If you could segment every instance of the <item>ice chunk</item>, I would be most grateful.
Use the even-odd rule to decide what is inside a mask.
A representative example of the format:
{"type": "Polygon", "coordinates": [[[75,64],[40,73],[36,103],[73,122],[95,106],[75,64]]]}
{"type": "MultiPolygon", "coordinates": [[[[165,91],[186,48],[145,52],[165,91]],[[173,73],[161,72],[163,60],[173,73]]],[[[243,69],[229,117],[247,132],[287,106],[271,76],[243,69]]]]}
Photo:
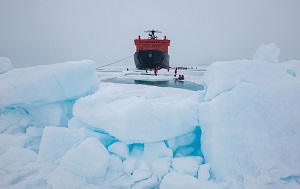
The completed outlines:
{"type": "Polygon", "coordinates": [[[41,127],[35,127],[31,126],[26,129],[26,134],[31,137],[41,137],[43,132],[43,128],[41,127]]]}
{"type": "Polygon", "coordinates": [[[52,125],[63,126],[67,127],[68,121],[72,115],[72,107],[74,103],[75,102],[71,102],[65,101],[66,102],[51,103],[39,106],[35,106],[27,107],[26,110],[27,112],[34,121],[40,125],[45,126],[52,125]]]}
{"type": "Polygon", "coordinates": [[[29,141],[29,137],[23,134],[14,135],[8,134],[1,134],[0,141],[0,155],[4,153],[4,152],[10,148],[19,147],[26,147],[26,143],[29,141]]]}
{"type": "Polygon", "coordinates": [[[134,144],[130,145],[129,150],[130,148],[130,156],[134,157],[139,161],[142,159],[144,150],[144,145],[142,144],[137,143],[139,144],[134,144]]]}
{"type": "Polygon", "coordinates": [[[281,67],[277,64],[273,64],[268,62],[248,60],[235,60],[237,61],[215,62],[209,67],[202,80],[205,90],[205,100],[208,101],[221,94],[222,93],[229,91],[240,85],[251,83],[262,84],[280,83],[288,81],[296,81],[296,79],[289,74],[281,67]]]}
{"type": "Polygon", "coordinates": [[[178,158],[174,158],[172,161],[172,166],[173,170],[196,177],[198,169],[198,164],[196,160],[194,158],[190,157],[180,157],[178,158]]]}
{"type": "Polygon", "coordinates": [[[123,167],[123,163],[120,157],[116,155],[112,154],[111,153],[109,160],[109,164],[108,166],[106,175],[104,180],[105,184],[104,184],[107,188],[111,187],[112,188],[125,188],[130,186],[134,182],[130,179],[131,175],[126,174],[123,167]]]}
{"type": "Polygon", "coordinates": [[[28,126],[34,126],[43,127],[51,125],[60,126],[67,126],[68,120],[72,115],[72,107],[75,102],[65,101],[63,102],[59,102],[41,105],[39,106],[32,106],[24,108],[25,107],[7,108],[3,108],[3,113],[0,112],[0,133],[24,133],[28,126]]]}
{"type": "Polygon", "coordinates": [[[86,125],[75,118],[74,117],[68,120],[68,128],[73,129],[86,128],[86,125]]]}
{"type": "Polygon", "coordinates": [[[144,148],[143,159],[150,163],[151,162],[159,158],[164,157],[173,157],[173,153],[171,149],[167,148],[164,142],[156,142],[152,143],[146,143],[144,144],[144,148]]]}
{"type": "Polygon", "coordinates": [[[159,183],[158,179],[154,176],[153,176],[149,178],[141,181],[137,183],[132,186],[132,189],[136,189],[151,188],[158,188],[160,183],[159,183]]]}
{"type": "Polygon", "coordinates": [[[97,133],[98,137],[97,137],[101,142],[101,143],[107,147],[113,143],[117,141],[115,138],[106,133],[99,131],[99,129],[95,129],[95,130],[88,127],[83,123],[79,120],[75,118],[71,118],[68,122],[68,128],[73,129],[75,130],[85,128],[83,129],[89,130],[93,130],[91,131],[97,133]]]}
{"type": "Polygon", "coordinates": [[[198,175],[198,179],[204,181],[206,181],[210,179],[210,164],[204,164],[199,166],[198,175]]]}
{"type": "Polygon", "coordinates": [[[177,148],[182,146],[186,146],[193,143],[195,141],[196,137],[196,133],[192,132],[193,133],[189,133],[185,135],[180,136],[167,140],[166,142],[169,148],[173,149],[171,150],[176,150],[177,148]]]}
{"type": "Polygon", "coordinates": [[[187,156],[192,155],[194,154],[196,150],[194,146],[186,146],[182,147],[179,147],[176,151],[174,157],[183,157],[187,156]]]}
{"type": "Polygon", "coordinates": [[[3,109],[4,111],[2,114],[0,111],[0,133],[13,134],[20,133],[24,133],[26,129],[28,126],[29,125],[34,123],[34,121],[32,118],[24,109],[20,108],[16,108],[14,109],[3,109]]]}
{"type": "MultiPolygon", "coordinates": [[[[98,139],[91,137],[85,140],[81,143],[75,148],[68,151],[62,159],[61,163],[50,175],[47,181],[48,187],[53,188],[85,188],[87,185],[92,188],[102,188],[101,186],[96,186],[100,184],[98,182],[103,180],[106,173],[109,162],[109,154],[105,147],[101,143],[98,139]]],[[[104,187],[105,188],[109,187],[104,187]]]]}
{"type": "Polygon", "coordinates": [[[62,127],[45,127],[41,141],[40,147],[38,155],[37,161],[42,162],[52,163],[56,161],[63,156],[64,156],[67,151],[75,147],[80,143],[87,138],[91,136],[97,135],[89,131],[82,129],[78,129],[74,130],[62,127]]]}
{"type": "Polygon", "coordinates": [[[71,118],[68,122],[68,128],[73,129],[81,129],[83,128],[87,130],[92,130],[92,131],[97,133],[98,137],[97,137],[101,142],[101,143],[107,147],[111,145],[112,144],[117,141],[116,139],[108,134],[97,128],[93,128],[89,127],[85,124],[79,120],[75,118],[71,118]]]}
{"type": "Polygon", "coordinates": [[[273,44],[265,45],[263,44],[258,47],[254,55],[253,60],[258,61],[265,61],[273,63],[277,63],[279,62],[279,58],[280,50],[276,45],[277,44],[271,43],[273,44]]]}
{"type": "Polygon", "coordinates": [[[280,64],[274,64],[264,61],[251,61],[244,60],[240,61],[235,61],[214,63],[208,70],[204,78],[204,82],[206,87],[206,97],[207,103],[202,103],[199,108],[199,112],[202,132],[201,141],[201,146],[206,161],[212,165],[211,169],[214,176],[218,180],[225,180],[237,183],[240,188],[244,188],[247,184],[257,182],[257,178],[261,178],[255,188],[262,188],[271,184],[271,188],[280,188],[288,182],[281,179],[286,178],[290,176],[299,174],[300,167],[295,163],[300,155],[296,147],[300,145],[299,136],[300,138],[300,131],[296,128],[300,123],[298,117],[300,102],[298,98],[300,94],[300,83],[293,75],[288,73],[282,68],[280,64]],[[279,174],[272,174],[273,170],[278,170],[279,174]]]}
{"type": "Polygon", "coordinates": [[[135,182],[147,179],[148,178],[152,175],[151,171],[149,170],[136,169],[133,173],[132,176],[133,181],[135,182]]]}
{"type": "Polygon", "coordinates": [[[103,177],[105,176],[109,162],[109,154],[105,147],[104,146],[98,139],[91,137],[86,139],[77,147],[68,151],[62,160],[61,165],[65,170],[75,173],[84,177],[92,178],[103,177]]]}
{"type": "Polygon", "coordinates": [[[160,181],[162,178],[163,177],[169,172],[170,168],[171,158],[169,157],[164,157],[162,158],[161,158],[154,160],[151,164],[152,171],[153,175],[157,176],[157,177],[160,181]]]}
{"type": "Polygon", "coordinates": [[[151,170],[151,168],[149,164],[149,163],[142,159],[140,159],[139,162],[138,168],[142,170],[148,170],[146,171],[151,170]]]}
{"type": "Polygon", "coordinates": [[[192,189],[197,189],[202,188],[202,186],[199,180],[192,176],[181,173],[175,172],[173,171],[169,173],[162,179],[162,181],[160,185],[160,189],[171,189],[169,188],[176,189],[181,189],[185,188],[192,189]]]}
{"type": "Polygon", "coordinates": [[[167,146],[173,150],[174,152],[174,157],[180,157],[192,155],[197,156],[202,155],[202,153],[200,147],[200,141],[201,131],[200,127],[196,127],[196,129],[192,132],[191,133],[180,136],[170,139],[166,141],[167,146]]]}
{"type": "Polygon", "coordinates": [[[125,98],[124,97],[121,89],[112,85],[103,86],[93,95],[77,100],[74,106],[73,111],[74,117],[92,128],[98,128],[107,132],[121,141],[127,144],[136,143],[141,143],[161,141],[188,133],[194,130],[198,124],[197,113],[197,103],[188,96],[178,99],[176,99],[169,97],[150,99],[141,98],[137,97],[125,98]],[[118,119],[115,118],[117,114],[118,119]]]}
{"type": "Polygon", "coordinates": [[[5,153],[0,156],[0,169],[4,169],[6,170],[24,166],[25,165],[36,160],[37,154],[33,151],[28,149],[17,147],[11,147],[13,148],[9,148],[5,153]]]}
{"type": "Polygon", "coordinates": [[[171,189],[169,188],[176,189],[180,189],[184,188],[193,189],[203,189],[201,188],[210,189],[225,189],[229,188],[228,184],[224,183],[219,183],[217,184],[213,182],[207,181],[201,181],[192,176],[181,173],[176,172],[172,171],[173,172],[168,173],[163,179],[160,185],[160,189],[171,189]]]}
{"type": "Polygon", "coordinates": [[[129,157],[125,160],[124,160],[123,164],[124,168],[124,170],[128,175],[132,175],[132,174],[137,168],[137,163],[135,158],[133,157],[129,157]]]}
{"type": "MultiPolygon", "coordinates": [[[[70,171],[64,170],[63,168],[59,167],[54,172],[50,173],[49,179],[47,181],[48,186],[46,187],[53,188],[82,188],[82,186],[86,186],[87,184],[87,178],[83,177],[82,176],[77,174],[70,171]]],[[[89,185],[89,187],[95,188],[94,187],[94,186],[89,185]]]]}
{"type": "Polygon", "coordinates": [[[58,101],[70,99],[76,99],[94,92],[98,87],[98,80],[95,69],[95,64],[91,61],[75,61],[50,65],[42,65],[33,67],[21,68],[16,68],[4,74],[0,74],[0,107],[20,107],[37,106],[58,101]]]}
{"type": "Polygon", "coordinates": [[[196,159],[197,164],[200,165],[202,164],[204,159],[202,158],[204,157],[198,156],[188,156],[194,159],[195,161],[196,159]]]}
{"type": "Polygon", "coordinates": [[[113,155],[110,155],[109,161],[109,165],[108,170],[111,171],[118,172],[123,171],[123,163],[120,157],[116,155],[112,154],[113,155]]]}
{"type": "Polygon", "coordinates": [[[12,69],[13,69],[13,67],[10,59],[5,57],[0,57],[0,74],[4,73],[12,69]]]}
{"type": "Polygon", "coordinates": [[[112,144],[108,147],[108,151],[115,154],[119,156],[123,159],[126,159],[129,155],[129,150],[127,145],[121,142],[116,142],[112,144]]]}
{"type": "Polygon", "coordinates": [[[300,108],[300,82],[290,82],[289,78],[278,83],[260,84],[249,84],[237,87],[229,92],[225,93],[216,97],[210,102],[201,104],[199,110],[202,131],[201,142],[202,151],[205,156],[205,160],[212,165],[212,171],[215,177],[220,180],[234,181],[242,185],[253,180],[259,177],[269,179],[262,179],[256,188],[262,188],[267,185],[273,188],[281,188],[286,183],[281,179],[294,175],[299,175],[300,166],[299,161],[300,153],[299,149],[300,143],[300,132],[299,128],[300,122],[299,116],[300,108]],[[274,169],[278,170],[280,174],[269,176],[274,169]]]}
{"type": "Polygon", "coordinates": [[[288,73],[294,77],[298,78],[299,80],[300,78],[300,60],[291,60],[289,61],[283,62],[278,65],[282,67],[286,70],[287,74],[288,73]]]}
{"type": "MultiPolygon", "coordinates": [[[[105,186],[104,189],[112,189],[127,188],[131,188],[133,182],[130,175],[125,174],[120,172],[117,172],[118,176],[117,174],[116,176],[116,172],[112,172],[113,175],[110,175],[110,172],[107,172],[104,182],[103,186],[105,186]]],[[[82,188],[84,189],[84,187],[82,188]]]]}

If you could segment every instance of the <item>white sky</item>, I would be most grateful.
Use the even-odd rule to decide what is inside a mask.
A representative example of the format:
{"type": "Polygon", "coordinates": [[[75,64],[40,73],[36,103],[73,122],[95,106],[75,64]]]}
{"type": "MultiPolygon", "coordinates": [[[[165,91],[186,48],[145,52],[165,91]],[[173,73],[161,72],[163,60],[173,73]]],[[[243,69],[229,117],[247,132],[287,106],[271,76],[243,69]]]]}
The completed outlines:
{"type": "MultiPolygon", "coordinates": [[[[135,48],[133,41],[137,36],[148,37],[143,31],[150,29],[160,30],[164,34],[157,34],[161,38],[165,35],[172,41],[169,51],[170,57],[170,65],[195,65],[208,64],[220,60],[251,59],[257,47],[261,44],[275,43],[281,50],[280,61],[295,59],[300,59],[300,0],[292,0],[192,0],[188,1],[176,0],[153,0],[149,1],[135,0],[53,0],[49,1],[43,0],[0,0],[0,56],[8,57],[12,60],[14,67],[24,67],[42,64],[49,64],[74,60],[91,59],[99,66],[110,63],[134,54],[135,48]]],[[[134,66],[133,58],[116,65],[128,65],[134,66]]]]}

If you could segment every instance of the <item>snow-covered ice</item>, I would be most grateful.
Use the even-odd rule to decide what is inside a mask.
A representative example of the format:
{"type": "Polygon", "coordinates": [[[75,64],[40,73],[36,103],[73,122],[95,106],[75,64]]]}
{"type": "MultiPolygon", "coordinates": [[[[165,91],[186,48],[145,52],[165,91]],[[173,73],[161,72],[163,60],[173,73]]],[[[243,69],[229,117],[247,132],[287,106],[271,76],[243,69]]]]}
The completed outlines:
{"type": "Polygon", "coordinates": [[[95,64],[91,61],[73,61],[69,62],[51,65],[46,65],[24,68],[16,68],[0,75],[0,107],[20,107],[37,106],[51,103],[64,100],[72,100],[93,93],[98,87],[98,81],[95,71],[95,64]]]}
{"type": "Polygon", "coordinates": [[[109,163],[109,154],[107,150],[100,141],[95,138],[91,137],[86,139],[82,142],[75,148],[68,151],[62,159],[58,168],[51,173],[49,178],[48,183],[51,188],[71,188],[84,187],[88,184],[93,184],[105,176],[109,163]]]}
{"type": "Polygon", "coordinates": [[[160,189],[171,189],[169,188],[176,189],[180,189],[184,188],[195,189],[205,188],[212,189],[227,188],[227,185],[221,184],[223,185],[218,185],[212,182],[208,181],[201,181],[190,175],[185,174],[173,171],[172,171],[166,175],[163,179],[160,185],[160,189]]]}
{"type": "Polygon", "coordinates": [[[206,181],[210,179],[210,164],[202,164],[204,165],[200,165],[197,173],[198,177],[199,180],[206,181]]]}
{"type": "Polygon", "coordinates": [[[251,188],[269,189],[274,188],[295,189],[300,187],[300,150],[300,120],[298,116],[300,109],[300,83],[299,79],[300,61],[294,60],[279,63],[279,48],[274,44],[261,46],[256,50],[253,60],[222,61],[211,64],[204,76],[198,70],[178,70],[179,74],[184,74],[186,80],[204,84],[204,91],[192,91],[181,89],[156,87],[143,85],[108,83],[101,80],[115,77],[150,81],[173,79],[173,70],[158,70],[158,77],[140,70],[97,72],[93,61],[75,61],[58,64],[25,68],[16,68],[2,69],[3,62],[10,62],[9,59],[0,59],[0,188],[46,188],[50,189],[71,188],[181,188],[235,189],[242,188],[251,188]]]}
{"type": "Polygon", "coordinates": [[[78,120],[91,128],[102,130],[117,138],[119,140],[128,144],[133,143],[140,143],[160,141],[176,137],[193,131],[198,124],[197,113],[197,106],[195,101],[193,100],[195,93],[188,96],[180,96],[180,99],[168,96],[160,98],[147,98],[150,96],[144,97],[132,97],[128,98],[124,96],[122,88],[111,84],[102,84],[97,92],[90,96],[79,99],[75,104],[73,110],[74,118],[78,120]]]}
{"type": "Polygon", "coordinates": [[[281,83],[297,81],[293,77],[278,65],[274,65],[269,62],[262,61],[246,60],[236,60],[237,61],[214,62],[208,69],[202,81],[205,89],[205,100],[208,101],[212,99],[221,94],[231,90],[240,85],[253,84],[262,84],[281,83]]]}
{"type": "Polygon", "coordinates": [[[37,161],[40,162],[52,163],[58,160],[66,154],[69,150],[74,148],[76,147],[83,141],[87,138],[93,136],[97,136],[96,134],[86,130],[82,128],[80,129],[69,129],[65,127],[51,127],[49,126],[44,128],[43,134],[41,140],[38,156],[37,161]]]}
{"type": "Polygon", "coordinates": [[[13,67],[10,59],[5,57],[0,57],[0,74],[4,73],[12,69],[13,69],[13,67]]]}
{"type": "Polygon", "coordinates": [[[283,62],[278,65],[282,66],[285,69],[287,73],[288,73],[294,77],[298,79],[300,79],[300,61],[298,60],[292,60],[284,62],[283,62]]]}
{"type": "Polygon", "coordinates": [[[275,45],[277,44],[271,43],[273,44],[265,45],[263,44],[258,47],[253,57],[253,60],[258,61],[264,61],[272,63],[278,63],[279,61],[280,49],[275,45]]]}
{"type": "Polygon", "coordinates": [[[172,166],[173,170],[189,175],[196,177],[198,169],[198,164],[196,160],[194,158],[190,157],[177,157],[172,160],[172,166]]]}
{"type": "Polygon", "coordinates": [[[116,142],[114,143],[109,146],[108,147],[108,151],[112,153],[117,155],[123,159],[126,159],[129,155],[129,149],[127,145],[125,143],[121,142],[116,142]]]}
{"type": "Polygon", "coordinates": [[[207,102],[201,104],[199,109],[200,119],[200,123],[202,131],[201,142],[202,149],[206,162],[210,163],[214,178],[218,180],[235,181],[240,188],[253,188],[255,183],[255,188],[290,188],[293,183],[299,183],[299,176],[300,165],[298,161],[300,156],[300,152],[298,148],[300,144],[300,120],[298,114],[300,110],[300,103],[299,99],[300,91],[300,81],[288,73],[280,66],[271,62],[252,60],[244,60],[240,61],[215,62],[207,71],[203,80],[206,87],[206,94],[205,98],[207,102]]]}

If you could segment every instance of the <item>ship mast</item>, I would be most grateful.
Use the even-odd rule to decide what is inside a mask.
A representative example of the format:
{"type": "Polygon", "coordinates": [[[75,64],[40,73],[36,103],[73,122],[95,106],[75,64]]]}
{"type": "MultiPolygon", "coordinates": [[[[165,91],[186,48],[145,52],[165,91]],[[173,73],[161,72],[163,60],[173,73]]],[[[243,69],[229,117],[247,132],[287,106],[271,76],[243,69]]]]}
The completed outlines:
{"type": "Polygon", "coordinates": [[[155,36],[155,33],[162,33],[162,32],[157,30],[151,29],[153,30],[143,31],[149,34],[147,35],[149,35],[151,39],[157,39],[157,36],[155,36]]]}

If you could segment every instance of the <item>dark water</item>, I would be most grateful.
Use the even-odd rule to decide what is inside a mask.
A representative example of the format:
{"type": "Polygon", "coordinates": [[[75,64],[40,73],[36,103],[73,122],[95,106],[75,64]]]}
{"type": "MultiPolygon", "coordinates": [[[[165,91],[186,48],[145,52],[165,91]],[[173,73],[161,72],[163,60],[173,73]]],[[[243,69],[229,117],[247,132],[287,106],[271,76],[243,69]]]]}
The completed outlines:
{"type": "Polygon", "coordinates": [[[102,80],[102,82],[119,83],[128,84],[136,84],[149,85],[161,87],[169,87],[185,89],[194,91],[203,90],[204,88],[202,84],[198,84],[193,82],[185,81],[170,80],[164,81],[145,81],[137,80],[130,78],[112,78],[108,79],[102,80]]]}

